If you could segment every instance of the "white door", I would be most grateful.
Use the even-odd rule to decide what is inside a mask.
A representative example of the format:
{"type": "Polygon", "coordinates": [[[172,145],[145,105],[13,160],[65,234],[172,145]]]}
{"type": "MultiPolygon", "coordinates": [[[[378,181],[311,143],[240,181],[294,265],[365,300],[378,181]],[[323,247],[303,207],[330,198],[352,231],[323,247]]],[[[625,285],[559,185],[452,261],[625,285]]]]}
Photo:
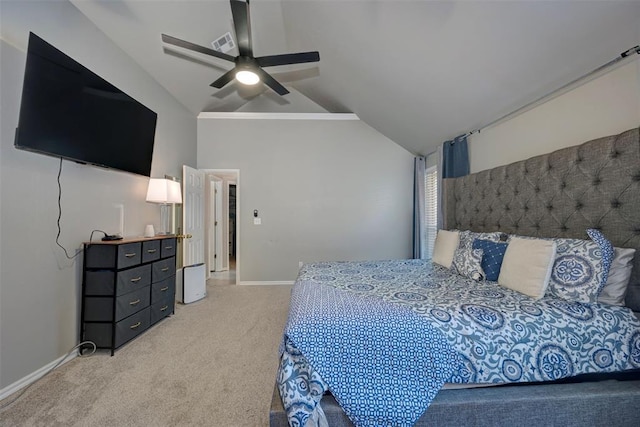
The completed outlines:
{"type": "Polygon", "coordinates": [[[183,168],[183,226],[184,234],[191,237],[183,239],[183,265],[186,266],[205,262],[205,225],[204,221],[205,211],[205,176],[204,172],[185,166],[183,168]]]}
{"type": "Polygon", "coordinates": [[[215,203],[216,207],[215,214],[215,251],[216,255],[215,262],[215,271],[223,271],[223,244],[225,240],[223,232],[223,200],[222,181],[215,181],[215,203]]]}

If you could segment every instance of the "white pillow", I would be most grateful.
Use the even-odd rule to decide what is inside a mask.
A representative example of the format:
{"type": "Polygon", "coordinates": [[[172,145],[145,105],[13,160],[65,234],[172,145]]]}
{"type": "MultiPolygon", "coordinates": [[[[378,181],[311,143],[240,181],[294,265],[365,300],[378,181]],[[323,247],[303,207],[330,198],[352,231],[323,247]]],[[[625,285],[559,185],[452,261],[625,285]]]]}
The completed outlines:
{"type": "Polygon", "coordinates": [[[447,268],[450,268],[453,260],[455,250],[456,250],[459,244],[459,232],[455,231],[438,230],[434,246],[432,261],[447,268]]]}
{"type": "Polygon", "coordinates": [[[607,281],[605,285],[597,299],[598,302],[612,305],[625,306],[625,297],[631,274],[633,265],[633,260],[636,250],[627,248],[618,248],[614,248],[615,254],[609,272],[607,281]]]}
{"type": "Polygon", "coordinates": [[[532,297],[538,299],[544,295],[549,282],[556,251],[556,243],[550,240],[512,238],[506,250],[498,279],[498,284],[532,297]]]}

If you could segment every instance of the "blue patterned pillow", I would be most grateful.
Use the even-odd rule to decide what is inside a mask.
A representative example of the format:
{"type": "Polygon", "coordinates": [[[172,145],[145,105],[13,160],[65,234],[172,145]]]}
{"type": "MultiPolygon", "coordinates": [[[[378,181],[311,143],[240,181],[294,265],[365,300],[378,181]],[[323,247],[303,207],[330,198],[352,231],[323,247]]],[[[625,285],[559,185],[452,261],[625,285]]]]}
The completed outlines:
{"type": "Polygon", "coordinates": [[[608,273],[613,257],[613,247],[609,248],[610,243],[596,230],[591,229],[587,231],[590,237],[595,237],[592,241],[588,240],[556,238],[557,248],[555,260],[547,293],[566,300],[589,303],[595,302],[607,279],[608,273]]]}
{"type": "Polygon", "coordinates": [[[483,249],[463,248],[459,247],[455,252],[451,268],[452,271],[460,275],[479,281],[483,280],[484,274],[481,264],[483,256],[483,249]]]}
{"type": "Polygon", "coordinates": [[[602,252],[603,263],[603,267],[604,271],[602,280],[598,290],[598,296],[606,284],[608,279],[609,271],[614,259],[615,255],[615,251],[613,246],[611,242],[607,239],[604,236],[599,230],[595,229],[587,229],[587,233],[590,238],[599,245],[602,252]]]}
{"type": "Polygon", "coordinates": [[[497,281],[499,276],[502,263],[508,244],[501,242],[497,242],[481,239],[476,239],[473,243],[473,249],[483,249],[483,255],[481,265],[484,272],[486,280],[493,281],[497,281]]]}
{"type": "Polygon", "coordinates": [[[459,249],[471,250],[473,244],[476,239],[480,239],[487,240],[495,242],[500,242],[502,237],[503,233],[499,232],[474,232],[469,230],[459,231],[459,249]]]}

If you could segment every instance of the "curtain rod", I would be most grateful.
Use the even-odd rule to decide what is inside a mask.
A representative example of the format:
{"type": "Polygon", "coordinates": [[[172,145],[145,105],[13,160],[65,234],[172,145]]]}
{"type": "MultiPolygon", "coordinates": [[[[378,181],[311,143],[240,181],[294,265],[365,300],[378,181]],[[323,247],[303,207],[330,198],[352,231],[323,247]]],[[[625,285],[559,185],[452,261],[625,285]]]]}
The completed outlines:
{"type": "Polygon", "coordinates": [[[640,44],[623,52],[614,59],[584,75],[575,79],[570,82],[535,100],[487,124],[475,130],[466,133],[463,137],[467,137],[473,134],[480,133],[481,130],[492,126],[496,124],[527,109],[558,92],[562,91],[568,88],[578,82],[600,72],[609,67],[629,57],[635,53],[640,55],[640,44]]]}

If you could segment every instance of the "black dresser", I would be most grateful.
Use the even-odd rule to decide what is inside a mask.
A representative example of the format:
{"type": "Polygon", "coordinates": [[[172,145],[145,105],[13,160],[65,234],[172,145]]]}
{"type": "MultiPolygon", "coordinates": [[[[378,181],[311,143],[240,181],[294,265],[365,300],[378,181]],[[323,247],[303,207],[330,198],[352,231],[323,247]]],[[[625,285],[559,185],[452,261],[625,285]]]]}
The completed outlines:
{"type": "Polygon", "coordinates": [[[80,341],[93,341],[99,349],[110,349],[112,356],[116,349],[135,338],[147,329],[165,317],[174,313],[175,304],[176,242],[175,236],[158,237],[149,238],[125,239],[118,241],[84,243],[84,255],[80,341]]]}

